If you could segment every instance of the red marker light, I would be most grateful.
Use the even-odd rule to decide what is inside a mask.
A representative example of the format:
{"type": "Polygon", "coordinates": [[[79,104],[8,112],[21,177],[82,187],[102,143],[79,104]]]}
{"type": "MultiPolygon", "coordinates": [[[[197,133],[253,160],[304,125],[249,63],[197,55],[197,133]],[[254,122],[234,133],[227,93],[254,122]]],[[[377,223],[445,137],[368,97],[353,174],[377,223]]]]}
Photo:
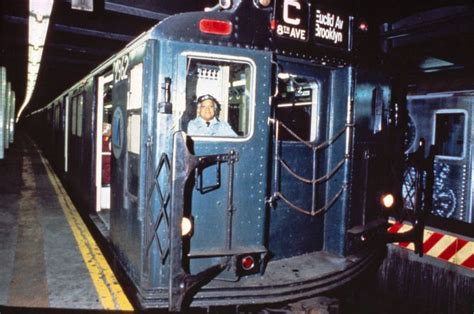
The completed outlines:
{"type": "Polygon", "coordinates": [[[250,269],[254,268],[255,264],[254,258],[251,256],[244,256],[241,261],[243,271],[244,270],[252,270],[250,269]]]}
{"type": "Polygon", "coordinates": [[[276,22],[274,18],[273,20],[272,18],[270,26],[272,30],[275,30],[276,26],[276,22]]]}
{"type": "Polygon", "coordinates": [[[231,34],[232,30],[232,23],[228,21],[218,20],[202,19],[199,23],[199,28],[201,32],[206,33],[218,35],[224,35],[226,36],[231,34]]]}

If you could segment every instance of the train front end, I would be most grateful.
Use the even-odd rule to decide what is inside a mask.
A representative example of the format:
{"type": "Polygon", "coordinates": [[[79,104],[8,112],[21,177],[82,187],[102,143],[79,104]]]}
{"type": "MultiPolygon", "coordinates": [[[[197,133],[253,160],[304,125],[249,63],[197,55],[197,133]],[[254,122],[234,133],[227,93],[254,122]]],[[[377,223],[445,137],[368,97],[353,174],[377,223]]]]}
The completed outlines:
{"type": "MultiPolygon", "coordinates": [[[[177,311],[189,306],[195,307],[252,305],[288,302],[326,293],[353,281],[372,265],[378,265],[385,246],[376,236],[385,231],[379,199],[391,184],[385,175],[390,167],[386,144],[390,92],[387,81],[381,74],[358,67],[353,58],[354,18],[329,7],[319,7],[308,1],[290,1],[273,1],[268,7],[256,1],[236,1],[227,9],[223,7],[207,12],[182,14],[165,20],[150,33],[143,60],[143,109],[141,115],[141,152],[138,165],[138,219],[128,221],[128,211],[116,211],[115,224],[140,231],[140,246],[132,248],[124,237],[112,235],[112,240],[137,288],[140,302],[144,307],[157,307],[177,311]],[[204,118],[202,100],[213,98],[212,119],[204,118]],[[194,127],[197,121],[206,122],[199,128],[194,127]]],[[[124,117],[121,128],[112,125],[113,130],[131,131],[124,117]]]]}

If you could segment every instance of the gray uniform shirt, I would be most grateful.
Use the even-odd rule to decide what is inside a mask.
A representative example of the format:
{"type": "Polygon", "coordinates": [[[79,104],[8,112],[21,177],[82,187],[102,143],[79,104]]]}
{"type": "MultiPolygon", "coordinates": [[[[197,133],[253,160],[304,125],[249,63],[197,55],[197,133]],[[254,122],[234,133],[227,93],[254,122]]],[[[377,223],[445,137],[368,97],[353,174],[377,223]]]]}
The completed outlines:
{"type": "Polygon", "coordinates": [[[211,121],[207,122],[203,119],[201,117],[197,117],[188,123],[187,134],[194,136],[215,136],[232,137],[236,137],[237,135],[233,130],[228,123],[218,120],[214,117],[211,121]]]}

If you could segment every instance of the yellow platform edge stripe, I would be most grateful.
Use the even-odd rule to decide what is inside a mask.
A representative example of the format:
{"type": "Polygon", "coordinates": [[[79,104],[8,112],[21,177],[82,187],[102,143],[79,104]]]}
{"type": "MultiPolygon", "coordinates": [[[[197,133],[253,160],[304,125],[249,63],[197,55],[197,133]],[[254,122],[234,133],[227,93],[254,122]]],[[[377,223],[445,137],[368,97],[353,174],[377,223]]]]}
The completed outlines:
{"type": "Polygon", "coordinates": [[[102,305],[107,310],[114,310],[133,311],[134,309],[117,280],[110,267],[90,233],[81,218],[58,178],[54,173],[49,163],[43,156],[40,150],[35,146],[38,152],[47,172],[48,177],[57,195],[65,216],[77,243],[85,264],[86,265],[102,305]]]}

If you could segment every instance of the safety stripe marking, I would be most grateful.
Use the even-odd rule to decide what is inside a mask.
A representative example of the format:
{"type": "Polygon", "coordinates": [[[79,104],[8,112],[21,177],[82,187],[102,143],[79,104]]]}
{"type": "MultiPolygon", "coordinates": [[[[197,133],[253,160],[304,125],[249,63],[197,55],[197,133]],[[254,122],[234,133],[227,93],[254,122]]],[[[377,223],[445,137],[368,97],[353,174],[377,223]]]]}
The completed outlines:
{"type": "Polygon", "coordinates": [[[71,200],[65,191],[61,183],[53,171],[49,163],[43,156],[40,150],[35,146],[44,165],[51,183],[56,192],[67,221],[72,231],[84,261],[89,271],[92,280],[102,305],[107,310],[113,310],[134,311],[133,307],[126,296],[102,253],[81,218],[71,200]]]}
{"type": "Polygon", "coordinates": [[[396,222],[398,223],[394,223],[389,229],[390,232],[393,233],[398,233],[401,227],[402,229],[403,225],[403,224],[396,222]]]}
{"type": "Polygon", "coordinates": [[[454,256],[455,256],[458,251],[468,242],[466,241],[461,239],[457,239],[451,243],[439,256],[439,258],[447,260],[449,260],[454,256]]]}
{"type": "Polygon", "coordinates": [[[447,235],[445,235],[432,247],[433,248],[426,253],[429,255],[435,256],[439,257],[444,250],[453,243],[455,242],[455,238],[451,236],[447,235]]]}
{"type": "Polygon", "coordinates": [[[454,256],[449,259],[449,261],[458,264],[462,264],[462,262],[469,258],[470,255],[473,255],[474,251],[474,243],[472,242],[467,242],[466,240],[466,243],[454,256]]]}
{"type": "Polygon", "coordinates": [[[444,236],[442,234],[433,232],[428,230],[426,230],[427,236],[428,234],[427,241],[426,239],[423,246],[423,250],[425,254],[444,236]]]}
{"type": "Polygon", "coordinates": [[[465,261],[461,263],[461,265],[466,267],[469,268],[474,269],[474,254],[471,254],[471,256],[465,260],[465,261]]]}
{"type": "MultiPolygon", "coordinates": [[[[464,239],[434,231],[425,228],[423,242],[423,252],[427,255],[471,269],[474,269],[474,242],[464,239]]],[[[392,226],[387,230],[391,233],[402,233],[410,230],[412,226],[408,224],[402,224],[391,219],[392,226]]],[[[403,243],[394,243],[400,246],[414,251],[414,243],[401,242],[403,243]]]]}

